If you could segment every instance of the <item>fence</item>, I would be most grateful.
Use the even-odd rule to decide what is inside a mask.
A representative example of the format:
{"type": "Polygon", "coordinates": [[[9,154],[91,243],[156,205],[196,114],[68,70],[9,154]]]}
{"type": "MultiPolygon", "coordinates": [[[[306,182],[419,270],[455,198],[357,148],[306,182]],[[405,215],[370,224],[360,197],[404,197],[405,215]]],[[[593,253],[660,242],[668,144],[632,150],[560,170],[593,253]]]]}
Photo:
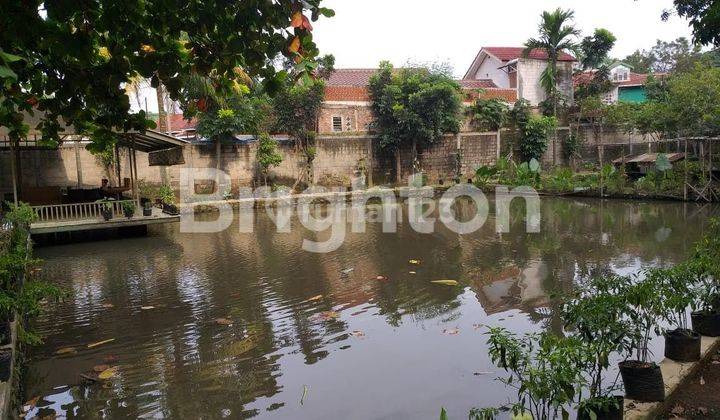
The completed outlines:
{"type": "Polygon", "coordinates": [[[115,201],[80,203],[75,203],[55,205],[41,205],[32,207],[37,217],[37,221],[42,222],[48,222],[66,220],[76,220],[96,218],[102,217],[102,211],[106,205],[110,205],[114,216],[120,216],[123,212],[123,203],[131,203],[138,207],[138,203],[133,200],[120,200],[115,201]]]}

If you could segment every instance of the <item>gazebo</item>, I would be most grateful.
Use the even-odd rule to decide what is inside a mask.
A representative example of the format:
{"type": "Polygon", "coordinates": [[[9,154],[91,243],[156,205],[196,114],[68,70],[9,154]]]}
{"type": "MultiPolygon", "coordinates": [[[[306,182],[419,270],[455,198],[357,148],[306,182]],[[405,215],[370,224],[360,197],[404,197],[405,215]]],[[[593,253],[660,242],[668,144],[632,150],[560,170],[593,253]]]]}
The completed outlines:
{"type": "MultiPolygon", "coordinates": [[[[18,170],[18,161],[21,149],[24,153],[40,153],[49,149],[35,136],[23,139],[18,144],[12,145],[7,137],[0,137],[0,150],[12,150],[11,157],[12,196],[15,203],[32,196],[37,202],[31,205],[37,216],[37,222],[33,224],[33,232],[42,227],[42,233],[63,231],[97,229],[110,226],[102,220],[102,211],[107,205],[111,206],[114,215],[121,216],[124,203],[131,202],[139,209],[140,203],[138,183],[137,151],[148,153],[149,166],[169,166],[183,163],[183,148],[189,142],[154,130],[148,130],[144,132],[136,131],[117,133],[117,139],[114,149],[114,176],[117,180],[117,186],[105,182],[98,188],[87,190],[80,189],[60,195],[60,187],[44,186],[35,188],[31,191],[22,191],[22,176],[18,170]],[[120,153],[124,148],[127,152],[125,172],[126,178],[122,177],[120,153]],[[105,197],[114,197],[110,201],[102,202],[97,199],[105,197]]],[[[79,150],[82,143],[88,141],[85,137],[77,135],[68,135],[63,138],[64,143],[74,142],[78,187],[83,183],[82,165],[79,164],[79,150]]],[[[116,224],[122,222],[126,225],[149,224],[168,217],[158,210],[151,216],[139,216],[129,220],[113,220],[110,224],[116,224]]]]}

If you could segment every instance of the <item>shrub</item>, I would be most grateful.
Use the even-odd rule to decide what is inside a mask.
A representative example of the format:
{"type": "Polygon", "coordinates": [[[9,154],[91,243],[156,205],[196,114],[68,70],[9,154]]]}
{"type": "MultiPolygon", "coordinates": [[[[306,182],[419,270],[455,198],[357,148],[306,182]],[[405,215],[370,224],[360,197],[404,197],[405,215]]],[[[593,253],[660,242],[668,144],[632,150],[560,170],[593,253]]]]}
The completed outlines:
{"type": "Polygon", "coordinates": [[[553,117],[543,117],[533,116],[527,122],[524,127],[521,128],[520,151],[523,159],[528,161],[532,159],[540,160],[547,149],[548,138],[552,130],[555,128],[557,120],[553,117]]]}

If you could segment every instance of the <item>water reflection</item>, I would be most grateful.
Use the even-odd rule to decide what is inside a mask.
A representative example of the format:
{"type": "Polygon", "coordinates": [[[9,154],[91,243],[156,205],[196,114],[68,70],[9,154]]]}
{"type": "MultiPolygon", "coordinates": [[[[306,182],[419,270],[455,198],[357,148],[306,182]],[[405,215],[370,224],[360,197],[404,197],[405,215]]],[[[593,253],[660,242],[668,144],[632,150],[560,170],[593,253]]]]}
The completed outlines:
{"type": "MultiPolygon", "coordinates": [[[[486,353],[482,324],[500,324],[518,332],[563,326],[550,293],[570,290],[579,278],[611,271],[630,272],[642,266],[670,264],[686,256],[716,208],[689,204],[557,199],[543,199],[541,234],[524,234],[523,206],[515,206],[510,233],[497,234],[492,214],[483,230],[462,237],[442,227],[432,234],[417,234],[405,220],[396,233],[382,233],[380,224],[368,224],[366,233],[349,233],[341,249],[329,254],[312,254],[301,250],[302,238],[312,236],[294,220],[292,233],[280,234],[266,215],[256,217],[255,233],[239,233],[236,225],[219,234],[179,234],[176,227],[155,229],[150,237],[45,248],[38,253],[47,260],[46,275],[72,292],[69,301],[53,306],[36,324],[47,340],[32,356],[26,386],[28,397],[42,396],[32,415],[55,413],[72,417],[272,418],[307,419],[435,418],[441,406],[449,407],[451,417],[463,418],[471,406],[505,403],[510,394],[491,380],[497,375],[486,353]],[[100,364],[119,365],[118,376],[106,384],[84,384],[80,375],[100,364]],[[461,286],[451,287],[429,283],[439,279],[457,279],[461,286]],[[87,344],[113,338],[112,342],[88,350],[87,344]],[[74,347],[78,353],[58,356],[56,350],[74,347]]],[[[471,203],[460,202],[454,208],[468,220],[475,210],[471,203]]]]}

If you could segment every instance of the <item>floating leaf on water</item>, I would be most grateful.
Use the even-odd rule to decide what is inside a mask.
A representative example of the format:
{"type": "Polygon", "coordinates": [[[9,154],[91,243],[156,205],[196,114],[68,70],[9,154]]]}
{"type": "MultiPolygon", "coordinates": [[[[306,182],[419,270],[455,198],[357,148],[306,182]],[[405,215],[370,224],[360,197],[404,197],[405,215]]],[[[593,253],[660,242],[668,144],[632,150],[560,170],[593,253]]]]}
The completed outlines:
{"type": "Polygon", "coordinates": [[[111,303],[103,303],[101,306],[104,308],[114,308],[114,305],[111,303]]]}
{"type": "Polygon", "coordinates": [[[114,366],[102,371],[98,374],[98,378],[102,380],[107,380],[112,378],[117,375],[118,370],[118,366],[114,366]]]}
{"type": "Polygon", "coordinates": [[[93,367],[93,371],[97,373],[100,373],[107,370],[111,368],[112,367],[106,364],[100,364],[102,365],[97,365],[93,367]]]}
{"type": "Polygon", "coordinates": [[[446,335],[455,335],[459,334],[460,330],[457,328],[454,328],[450,329],[444,329],[442,333],[446,335]]]}
{"type": "Polygon", "coordinates": [[[109,339],[87,345],[87,348],[92,348],[96,347],[115,341],[115,338],[110,338],[112,339],[109,339]]]}
{"type": "Polygon", "coordinates": [[[387,277],[382,275],[378,275],[377,277],[376,275],[376,280],[381,281],[385,281],[389,279],[387,277]]]}
{"type": "Polygon", "coordinates": [[[83,379],[89,382],[94,382],[92,383],[98,382],[99,379],[95,376],[91,376],[86,374],[82,374],[82,372],[79,376],[83,379]]]}
{"type": "Polygon", "coordinates": [[[409,274],[415,275],[417,273],[414,271],[409,271],[409,274]]]}
{"type": "Polygon", "coordinates": [[[434,280],[436,281],[431,281],[431,283],[437,284],[450,286],[454,286],[458,285],[458,282],[455,280],[434,280]]]}
{"type": "Polygon", "coordinates": [[[365,333],[364,332],[359,330],[354,330],[356,331],[352,331],[350,334],[355,337],[361,338],[365,337],[365,333]]]}
{"type": "Polygon", "coordinates": [[[317,295],[300,302],[303,303],[311,302],[319,300],[323,298],[323,295],[317,295]]]}
{"type": "Polygon", "coordinates": [[[415,265],[420,265],[422,261],[414,259],[410,259],[409,262],[410,264],[415,265]]]}
{"type": "Polygon", "coordinates": [[[140,310],[151,310],[156,308],[153,306],[141,306],[140,310]]]}
{"type": "Polygon", "coordinates": [[[706,382],[705,381],[703,376],[701,376],[699,382],[702,387],[703,384],[704,386],[706,382]]]}
{"type": "Polygon", "coordinates": [[[477,330],[483,327],[485,325],[481,324],[473,324],[473,328],[476,330],[477,330]]]}
{"type": "Polygon", "coordinates": [[[228,326],[233,324],[233,321],[229,319],[225,318],[217,318],[219,319],[215,319],[214,322],[219,325],[223,325],[228,326]]]}
{"type": "Polygon", "coordinates": [[[339,318],[339,314],[337,312],[333,311],[326,311],[319,313],[317,316],[319,319],[326,320],[339,318]]]}
{"type": "Polygon", "coordinates": [[[354,268],[347,268],[342,270],[341,269],[341,273],[345,275],[352,273],[354,270],[354,268]]]}
{"type": "Polygon", "coordinates": [[[308,389],[307,385],[303,385],[303,388],[301,397],[300,401],[300,405],[302,405],[304,404],[304,400],[307,395],[308,391],[308,389]]]}
{"type": "Polygon", "coordinates": [[[57,350],[55,353],[57,355],[61,355],[76,354],[77,352],[76,348],[72,347],[65,347],[67,348],[62,348],[57,350]]]}
{"type": "Polygon", "coordinates": [[[481,372],[474,372],[474,375],[477,376],[493,374],[494,372],[487,371],[483,371],[481,372]]]}

